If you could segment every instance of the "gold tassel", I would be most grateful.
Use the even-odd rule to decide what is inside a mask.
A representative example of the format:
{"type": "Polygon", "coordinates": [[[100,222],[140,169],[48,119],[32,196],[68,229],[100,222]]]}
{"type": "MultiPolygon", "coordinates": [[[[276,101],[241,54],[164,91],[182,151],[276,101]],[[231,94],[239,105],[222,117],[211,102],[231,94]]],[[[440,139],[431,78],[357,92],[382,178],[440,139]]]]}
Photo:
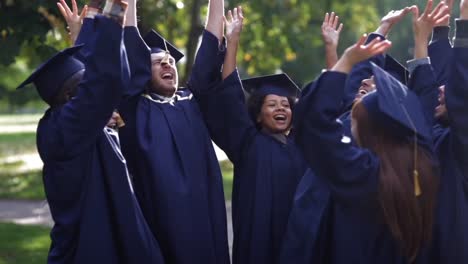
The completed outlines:
{"type": "Polygon", "coordinates": [[[414,179],[414,192],[416,197],[420,196],[422,193],[419,180],[419,174],[417,170],[416,169],[413,171],[414,179]]]}

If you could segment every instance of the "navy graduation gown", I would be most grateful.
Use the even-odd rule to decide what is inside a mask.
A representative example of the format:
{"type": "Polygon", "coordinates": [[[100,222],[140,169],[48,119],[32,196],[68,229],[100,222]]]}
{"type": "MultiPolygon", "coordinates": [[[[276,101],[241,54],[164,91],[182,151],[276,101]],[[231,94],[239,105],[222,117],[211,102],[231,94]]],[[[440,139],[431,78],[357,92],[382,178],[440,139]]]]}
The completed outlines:
{"type": "Polygon", "coordinates": [[[122,27],[110,19],[97,16],[92,23],[95,33],[85,60],[86,70],[83,82],[79,86],[77,95],[63,106],[48,109],[39,124],[37,134],[37,145],[40,156],[44,163],[43,178],[46,195],[55,224],[51,232],[52,242],[48,258],[49,263],[163,263],[157,243],[147,225],[134,195],[124,159],[120,152],[118,141],[111,130],[104,128],[114,109],[120,100],[125,85],[123,81],[125,57],[121,46],[122,34],[122,27]]]}
{"type": "Polygon", "coordinates": [[[450,27],[445,26],[434,27],[431,41],[428,47],[428,53],[437,79],[438,85],[443,85],[447,84],[450,59],[451,49],[451,44],[449,38],[450,27]]]}
{"type": "Polygon", "coordinates": [[[278,263],[283,238],[294,194],[297,184],[307,169],[306,164],[292,137],[287,137],[284,143],[272,136],[259,131],[251,120],[247,111],[242,86],[236,70],[219,85],[213,89],[200,90],[195,93],[199,101],[214,142],[225,152],[234,165],[234,181],[232,203],[233,231],[234,231],[233,263],[246,264],[278,263]]]}
{"type": "MultiPolygon", "coordinates": [[[[229,263],[226,214],[221,174],[211,140],[196,101],[189,89],[179,89],[172,99],[164,98],[154,94],[143,94],[146,82],[151,76],[151,63],[149,55],[139,60],[130,61],[130,72],[140,72],[143,76],[133,83],[134,95],[120,106],[119,111],[127,125],[119,130],[121,136],[122,148],[129,164],[129,168],[134,180],[135,191],[148,224],[159,242],[162,252],[167,263],[211,263],[216,264],[229,263]]],[[[134,54],[141,51],[138,46],[144,44],[139,36],[126,45],[128,52],[134,54]]],[[[197,75],[198,82],[193,85],[208,85],[210,81],[198,72],[206,70],[195,65],[192,75],[197,75]]],[[[205,30],[201,50],[205,48],[206,38],[215,37],[205,30]]],[[[208,63],[217,64],[213,59],[208,63]]],[[[143,52],[147,53],[147,47],[143,52]]]]}
{"type": "Polygon", "coordinates": [[[435,126],[435,149],[440,161],[440,169],[441,173],[436,223],[433,247],[431,251],[432,263],[468,263],[468,197],[467,164],[468,134],[467,125],[468,79],[466,74],[468,70],[468,48],[459,47],[452,50],[445,56],[449,56],[449,68],[447,72],[447,86],[445,90],[446,105],[449,115],[449,127],[435,126]]]}
{"type": "Polygon", "coordinates": [[[347,74],[335,72],[326,72],[314,83],[316,87],[303,97],[299,104],[307,104],[308,110],[305,120],[296,126],[298,144],[304,152],[305,157],[315,172],[329,185],[332,199],[331,210],[328,216],[330,220],[329,238],[326,239],[328,248],[326,259],[326,263],[408,263],[405,257],[400,255],[399,246],[392,236],[381,215],[378,200],[379,160],[377,156],[368,150],[356,147],[348,142],[342,142],[343,129],[341,123],[334,121],[340,111],[339,107],[347,74]]]}

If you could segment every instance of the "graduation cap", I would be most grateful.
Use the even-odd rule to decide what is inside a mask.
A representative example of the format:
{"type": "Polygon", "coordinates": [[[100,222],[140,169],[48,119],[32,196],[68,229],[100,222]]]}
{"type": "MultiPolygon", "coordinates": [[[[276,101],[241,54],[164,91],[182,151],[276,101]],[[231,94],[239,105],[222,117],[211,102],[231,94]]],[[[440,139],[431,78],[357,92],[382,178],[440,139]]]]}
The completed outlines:
{"type": "Polygon", "coordinates": [[[408,84],[409,76],[410,74],[408,70],[400,63],[394,58],[388,54],[385,56],[384,69],[394,77],[401,82],[406,85],[408,84]]]}
{"type": "Polygon", "coordinates": [[[150,47],[152,53],[166,52],[166,55],[170,54],[175,60],[177,63],[183,56],[184,58],[184,54],[180,51],[173,45],[166,40],[154,30],[152,30],[146,34],[143,39],[144,39],[145,43],[150,47]]]}
{"type": "Polygon", "coordinates": [[[272,94],[288,97],[296,97],[300,91],[299,87],[295,84],[287,74],[282,73],[280,74],[270,75],[251,78],[242,80],[243,87],[250,95],[255,94],[265,95],[272,94]]]}
{"type": "Polygon", "coordinates": [[[84,45],[79,45],[63,50],[55,55],[47,61],[43,63],[24,81],[16,89],[20,89],[33,82],[41,98],[50,105],[52,101],[61,89],[64,83],[74,74],[81,70],[85,69],[84,64],[80,61],[73,57],[84,45]]]}
{"type": "Polygon", "coordinates": [[[425,144],[431,141],[431,130],[429,126],[425,121],[424,114],[420,103],[418,97],[403,84],[394,77],[373,63],[371,65],[377,90],[363,97],[362,102],[374,120],[391,131],[398,136],[414,139],[414,177],[415,195],[419,196],[421,193],[419,182],[419,175],[417,169],[417,151],[418,142],[425,144]]]}

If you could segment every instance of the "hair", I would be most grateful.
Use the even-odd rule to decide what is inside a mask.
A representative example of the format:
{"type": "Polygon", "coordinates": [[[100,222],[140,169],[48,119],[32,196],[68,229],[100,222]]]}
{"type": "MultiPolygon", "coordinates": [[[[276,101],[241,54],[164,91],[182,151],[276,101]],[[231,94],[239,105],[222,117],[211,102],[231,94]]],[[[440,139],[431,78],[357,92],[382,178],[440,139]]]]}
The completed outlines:
{"type": "Polygon", "coordinates": [[[83,78],[85,70],[83,69],[81,70],[80,70],[75,73],[64,82],[61,88],[58,93],[54,98],[52,101],[51,106],[60,106],[64,104],[68,101],[76,94],[77,90],[79,84],[83,78]]]}
{"type": "Polygon", "coordinates": [[[416,146],[418,158],[416,167],[419,173],[419,181],[422,192],[420,196],[416,196],[414,190],[414,142],[405,138],[397,136],[377,122],[373,121],[364,105],[358,100],[352,110],[352,118],[356,121],[357,140],[360,147],[366,148],[376,153],[380,160],[379,179],[379,202],[384,220],[390,230],[393,237],[399,242],[401,251],[413,263],[421,248],[428,245],[432,238],[433,215],[435,206],[438,184],[437,167],[431,155],[420,145],[416,146]]]}
{"type": "MultiPolygon", "coordinates": [[[[257,121],[257,119],[260,113],[266,97],[269,94],[265,95],[266,94],[253,93],[252,95],[248,97],[247,102],[247,106],[249,115],[252,121],[256,126],[257,130],[261,130],[262,128],[261,124],[257,121]]],[[[291,110],[292,111],[296,102],[297,101],[295,97],[287,97],[291,110]]],[[[291,121],[291,126],[292,124],[292,119],[291,121]]]]}

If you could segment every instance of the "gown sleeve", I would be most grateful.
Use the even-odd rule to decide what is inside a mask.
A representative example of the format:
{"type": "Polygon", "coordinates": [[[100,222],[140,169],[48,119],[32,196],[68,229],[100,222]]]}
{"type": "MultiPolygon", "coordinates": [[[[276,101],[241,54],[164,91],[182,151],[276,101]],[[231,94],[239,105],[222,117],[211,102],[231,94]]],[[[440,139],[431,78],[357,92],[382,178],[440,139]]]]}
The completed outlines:
{"type": "Polygon", "coordinates": [[[468,152],[468,74],[468,21],[464,20],[457,20],[456,22],[457,30],[454,42],[453,55],[450,64],[450,72],[448,82],[448,86],[445,91],[446,106],[448,111],[450,127],[453,140],[453,147],[455,150],[457,155],[464,167],[466,172],[468,152]]]}
{"type": "Polygon", "coordinates": [[[342,141],[343,127],[341,123],[336,120],[340,113],[339,108],[347,75],[342,73],[329,71],[322,74],[312,85],[316,86],[309,89],[310,93],[303,96],[298,104],[306,104],[305,118],[297,128],[296,139],[307,161],[319,177],[325,177],[325,180],[331,188],[331,193],[338,201],[364,205],[376,199],[378,189],[379,161],[375,155],[368,150],[356,147],[347,141],[342,141]]]}
{"type": "Polygon", "coordinates": [[[126,60],[126,54],[122,47],[122,27],[117,23],[110,19],[98,15],[94,20],[93,26],[95,33],[92,40],[89,43],[89,52],[86,56],[85,61],[85,73],[83,79],[78,88],[77,95],[74,97],[63,106],[57,119],[63,145],[64,151],[67,155],[74,156],[95,143],[97,137],[102,131],[120,100],[124,84],[122,80],[124,75],[129,73],[125,71],[124,63],[126,60]]]}
{"type": "Polygon", "coordinates": [[[432,66],[433,67],[437,82],[439,86],[442,85],[447,84],[448,78],[448,72],[450,59],[449,55],[452,51],[451,45],[449,39],[449,34],[450,28],[445,26],[434,27],[431,41],[428,47],[428,51],[432,66]]]}
{"type": "Polygon", "coordinates": [[[199,103],[209,130],[213,140],[226,154],[234,164],[241,159],[244,148],[252,137],[257,131],[249,116],[246,105],[242,85],[237,70],[236,70],[211,91],[203,93],[199,95],[199,103]]]}

